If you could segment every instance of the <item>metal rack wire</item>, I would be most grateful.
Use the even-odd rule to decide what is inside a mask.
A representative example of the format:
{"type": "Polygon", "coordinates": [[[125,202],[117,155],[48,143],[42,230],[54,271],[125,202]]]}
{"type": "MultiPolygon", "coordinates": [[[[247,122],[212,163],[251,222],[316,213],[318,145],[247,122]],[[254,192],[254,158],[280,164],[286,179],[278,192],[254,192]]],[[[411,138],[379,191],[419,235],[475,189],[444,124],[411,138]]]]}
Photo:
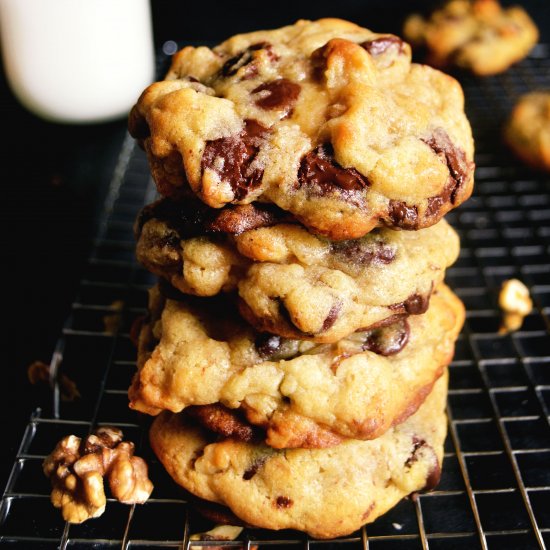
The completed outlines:
{"type": "MultiPolygon", "coordinates": [[[[518,163],[500,141],[500,126],[519,94],[550,85],[550,53],[547,45],[538,45],[529,58],[499,77],[480,79],[460,74],[476,139],[476,189],[474,197],[447,218],[461,234],[462,250],[458,262],[448,271],[447,280],[468,307],[467,321],[452,364],[448,406],[449,426],[442,480],[434,492],[405,500],[373,524],[337,541],[316,541],[299,532],[248,530],[235,542],[192,542],[193,546],[272,547],[329,547],[379,549],[545,548],[550,541],[550,179],[518,163]],[[503,280],[517,276],[528,285],[536,307],[519,332],[499,336],[498,289],[503,280]]],[[[145,310],[147,289],[155,279],[135,263],[132,225],[137,211],[156,197],[144,155],[128,138],[122,147],[92,255],[52,361],[81,387],[82,398],[70,404],[60,401],[58,387],[54,393],[54,415],[47,417],[37,410],[27,426],[0,506],[1,542],[9,547],[30,549],[152,548],[190,548],[189,534],[207,529],[209,524],[195,515],[183,492],[169,478],[146,445],[147,420],[128,409],[126,391],[135,366],[135,351],[128,336],[131,321],[145,310]],[[103,517],[80,525],[66,525],[49,501],[50,486],[41,471],[41,462],[60,438],[69,433],[84,436],[99,423],[121,426],[127,438],[138,443],[139,454],[146,457],[156,489],[147,504],[132,508],[110,500],[103,517]]]]}

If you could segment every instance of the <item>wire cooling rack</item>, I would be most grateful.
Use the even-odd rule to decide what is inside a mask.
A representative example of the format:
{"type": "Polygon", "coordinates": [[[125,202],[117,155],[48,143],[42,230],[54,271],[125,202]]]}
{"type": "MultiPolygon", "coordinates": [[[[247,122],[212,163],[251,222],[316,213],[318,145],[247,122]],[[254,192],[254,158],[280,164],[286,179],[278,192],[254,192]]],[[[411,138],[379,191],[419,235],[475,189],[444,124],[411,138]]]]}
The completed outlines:
{"type": "MultiPolygon", "coordinates": [[[[441,484],[432,493],[405,500],[374,523],[338,541],[315,541],[295,531],[245,530],[236,542],[193,542],[193,546],[304,548],[330,546],[333,550],[376,549],[544,549],[550,540],[550,179],[519,164],[501,142],[500,128],[515,99],[522,93],[542,87],[550,88],[550,60],[548,46],[538,45],[529,58],[501,76],[481,79],[460,75],[476,140],[476,195],[447,218],[461,234],[462,248],[458,262],[448,271],[447,280],[467,306],[468,314],[452,366],[448,405],[449,427],[441,484]],[[535,307],[518,332],[499,336],[500,313],[496,302],[501,282],[514,276],[528,284],[535,307]]],[[[51,363],[76,382],[83,397],[67,404],[59,399],[59,388],[54,384],[54,412],[49,418],[37,410],[28,424],[0,506],[1,542],[8,547],[30,549],[82,549],[120,547],[125,549],[190,548],[189,535],[212,527],[195,515],[183,492],[171,481],[147,446],[147,420],[128,408],[126,391],[135,368],[135,350],[128,336],[132,320],[146,310],[146,290],[156,280],[135,263],[132,225],[137,211],[156,197],[144,154],[126,138],[112,180],[95,246],[51,363]],[[149,463],[155,489],[151,499],[142,506],[125,506],[110,500],[103,516],[80,525],[67,525],[49,502],[50,485],[41,470],[42,460],[62,437],[70,433],[85,437],[96,425],[119,425],[149,463]]]]}

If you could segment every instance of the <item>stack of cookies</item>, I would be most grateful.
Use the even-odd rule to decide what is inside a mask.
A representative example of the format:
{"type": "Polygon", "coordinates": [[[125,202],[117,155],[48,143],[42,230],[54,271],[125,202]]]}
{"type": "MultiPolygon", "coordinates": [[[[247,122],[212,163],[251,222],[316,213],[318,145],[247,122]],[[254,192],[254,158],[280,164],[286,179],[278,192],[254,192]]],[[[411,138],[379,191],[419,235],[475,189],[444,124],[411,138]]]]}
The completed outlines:
{"type": "Polygon", "coordinates": [[[347,534],[379,516],[405,496],[434,486],[439,478],[446,430],[445,410],[447,371],[465,314],[461,302],[443,283],[445,271],[460,253],[457,234],[441,217],[469,197],[473,184],[473,143],[458,82],[428,66],[411,64],[410,47],[396,36],[374,33],[346,21],[327,19],[233,37],[213,49],[186,47],[175,55],[165,80],[147,87],[130,115],[129,130],[147,152],[152,174],[162,198],[144,209],[136,220],[137,257],[160,281],[150,292],[149,313],[139,333],[138,369],[129,391],[131,408],[156,416],[150,434],[151,446],[174,480],[201,500],[222,507],[226,520],[271,529],[295,528],[321,539],[347,534]]]}

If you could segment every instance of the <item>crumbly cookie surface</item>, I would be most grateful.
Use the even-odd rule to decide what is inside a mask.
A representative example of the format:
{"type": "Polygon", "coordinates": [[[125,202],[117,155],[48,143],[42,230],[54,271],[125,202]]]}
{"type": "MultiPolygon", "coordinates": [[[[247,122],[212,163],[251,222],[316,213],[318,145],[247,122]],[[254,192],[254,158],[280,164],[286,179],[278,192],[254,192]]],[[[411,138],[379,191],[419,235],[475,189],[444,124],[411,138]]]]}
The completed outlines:
{"type": "Polygon", "coordinates": [[[369,439],[378,437],[394,425],[403,421],[418,408],[453,355],[455,342],[465,317],[461,301],[442,284],[432,297],[429,309],[425,314],[402,319],[389,326],[372,331],[356,333],[332,345],[293,340],[256,333],[236,316],[212,303],[207,307],[203,297],[199,308],[186,301],[164,300],[153,294],[152,319],[142,330],[139,367],[129,392],[131,408],[152,414],[167,410],[178,412],[189,406],[219,403],[244,412],[249,422],[266,429],[266,443],[275,448],[331,446],[347,437],[369,439]]]}
{"type": "Polygon", "coordinates": [[[447,378],[446,371],[419,410],[405,422],[388,431],[378,439],[367,441],[348,440],[331,449],[297,449],[275,450],[261,444],[241,442],[233,439],[218,441],[209,433],[187,423],[182,415],[165,413],[156,419],[150,431],[150,442],[156,454],[175,481],[200,498],[228,506],[232,512],[248,524],[271,529],[296,529],[304,531],[317,538],[329,538],[348,534],[376,518],[412,492],[432,488],[439,481],[446,428],[445,406],[447,378]]]}
{"type": "MultiPolygon", "coordinates": [[[[193,223],[198,218],[192,206],[165,199],[146,208],[137,221],[137,257],[147,269],[163,277],[181,292],[202,296],[211,296],[223,291],[239,290],[241,314],[257,329],[289,338],[306,339],[321,343],[333,343],[359,329],[365,329],[397,315],[425,313],[433,289],[443,280],[446,268],[456,260],[459,250],[459,240],[454,230],[443,220],[431,227],[413,232],[396,231],[386,228],[376,229],[361,239],[333,242],[311,234],[302,225],[278,222],[277,213],[246,205],[255,209],[258,227],[253,227],[251,214],[247,220],[249,230],[220,232],[225,209],[213,211],[220,214],[214,219],[193,223]],[[269,215],[274,225],[266,226],[269,215]]],[[[239,214],[232,209],[233,219],[239,214]]]]}
{"type": "Polygon", "coordinates": [[[280,29],[236,35],[213,49],[186,47],[175,55],[165,80],[146,88],[130,115],[129,130],[147,151],[152,173],[161,194],[177,196],[189,189],[212,208],[257,201],[273,203],[291,213],[312,231],[335,240],[359,238],[380,224],[412,230],[431,225],[470,195],[473,183],[473,139],[463,108],[464,99],[460,85],[451,77],[429,67],[410,63],[410,46],[394,35],[381,35],[339,19],[324,19],[317,21],[301,21],[280,29]]]}
{"type": "Polygon", "coordinates": [[[418,15],[411,15],[404,24],[404,35],[414,47],[424,47],[427,51],[427,62],[436,67],[445,67],[453,65],[469,70],[479,75],[489,75],[502,72],[525,57],[538,40],[538,32],[537,28],[525,10],[518,6],[503,8],[497,0],[451,0],[442,8],[433,12],[428,19],[418,15]]]}
{"type": "Polygon", "coordinates": [[[504,129],[504,136],[507,143],[522,160],[535,168],[550,171],[550,91],[537,91],[526,94],[519,98],[504,129]]]}

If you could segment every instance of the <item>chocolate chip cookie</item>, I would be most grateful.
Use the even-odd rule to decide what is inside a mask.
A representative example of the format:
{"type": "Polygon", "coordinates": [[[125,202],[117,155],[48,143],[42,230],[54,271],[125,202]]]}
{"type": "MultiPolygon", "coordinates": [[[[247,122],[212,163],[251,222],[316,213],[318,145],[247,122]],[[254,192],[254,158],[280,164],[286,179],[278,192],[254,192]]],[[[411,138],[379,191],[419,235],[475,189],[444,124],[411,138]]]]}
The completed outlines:
{"type": "Polygon", "coordinates": [[[405,22],[404,35],[414,47],[424,48],[427,54],[426,61],[433,66],[442,68],[454,65],[480,75],[489,75],[502,72],[525,57],[538,40],[538,29],[524,9],[518,6],[503,9],[497,0],[452,0],[439,9],[435,11],[427,18],[417,15],[410,16],[405,22]]]}
{"type": "Polygon", "coordinates": [[[550,171],[550,91],[536,91],[524,95],[518,100],[505,126],[504,133],[505,140],[512,150],[526,163],[537,169],[550,171]]]}
{"type": "Polygon", "coordinates": [[[455,342],[464,320],[464,311],[461,301],[442,284],[432,297],[429,309],[425,314],[399,319],[390,325],[369,331],[357,332],[333,344],[321,344],[300,340],[293,340],[254,331],[224,304],[215,299],[183,297],[183,301],[163,298],[157,289],[151,293],[151,319],[142,327],[138,368],[129,392],[130,405],[133,409],[155,415],[164,410],[178,412],[189,406],[220,403],[232,409],[240,409],[249,422],[265,430],[265,443],[276,448],[311,448],[332,446],[346,438],[372,439],[380,436],[392,426],[402,422],[419,407],[453,356],[455,342]]]}
{"type": "Polygon", "coordinates": [[[429,67],[410,63],[410,46],[395,35],[377,34],[344,20],[326,19],[300,22],[286,27],[234,36],[213,49],[186,47],[175,55],[165,80],[152,84],[143,93],[130,114],[129,131],[145,149],[160,194],[179,197],[190,190],[210,207],[220,208],[228,204],[244,205],[256,201],[273,204],[290,213],[313,232],[335,240],[358,239],[379,225],[405,229],[418,229],[435,224],[444,214],[470,196],[473,184],[473,139],[464,111],[462,87],[451,77],[429,67]]]}
{"type": "Polygon", "coordinates": [[[459,250],[458,236],[444,220],[431,227],[413,232],[396,231],[386,228],[376,229],[360,239],[333,242],[312,234],[298,223],[282,223],[284,213],[258,205],[244,205],[221,209],[195,209],[195,203],[187,201],[183,203],[165,199],[143,209],[136,225],[138,258],[148,270],[163,277],[180,291],[200,296],[211,296],[223,291],[238,291],[241,313],[257,330],[295,339],[311,340],[320,343],[332,343],[359,329],[365,329],[399,315],[425,313],[433,289],[443,280],[446,268],[456,260],[459,250]],[[245,221],[231,224],[222,222],[229,215],[233,223],[242,215],[245,221]]]}
{"type": "Polygon", "coordinates": [[[446,433],[445,408],[447,377],[446,371],[418,411],[403,423],[389,430],[379,438],[369,441],[348,440],[331,449],[298,449],[276,450],[258,443],[243,442],[233,438],[220,440],[213,434],[192,424],[182,414],[164,413],[156,419],[150,431],[150,441],[155,453],[176,482],[200,498],[226,506],[246,524],[271,529],[299,529],[316,538],[329,538],[348,534],[373,521],[404,497],[419,490],[433,488],[439,479],[443,457],[443,444],[446,433]]]}

